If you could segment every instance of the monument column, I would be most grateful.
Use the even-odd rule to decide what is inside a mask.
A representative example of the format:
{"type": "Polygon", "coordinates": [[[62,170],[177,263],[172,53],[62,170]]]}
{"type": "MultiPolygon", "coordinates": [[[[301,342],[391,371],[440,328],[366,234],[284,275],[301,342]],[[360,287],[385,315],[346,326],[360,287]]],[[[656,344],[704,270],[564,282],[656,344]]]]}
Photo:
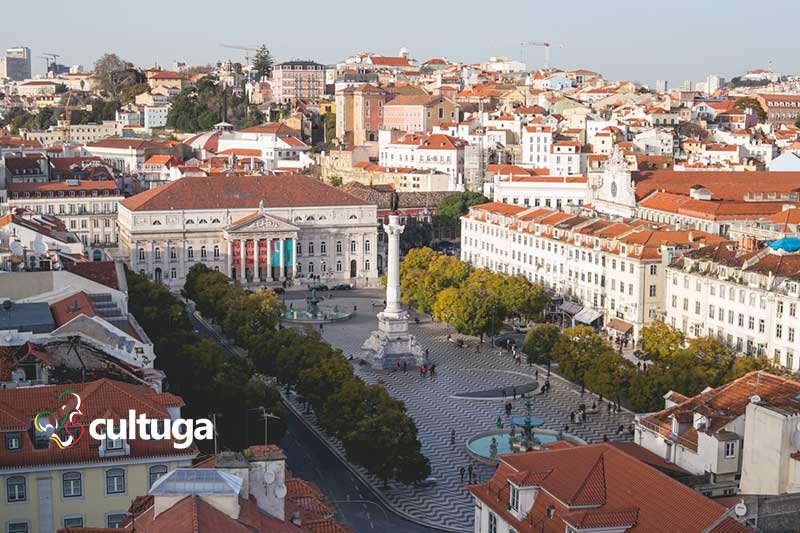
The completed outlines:
{"type": "Polygon", "coordinates": [[[242,239],[239,240],[240,246],[240,270],[239,275],[241,283],[244,284],[246,283],[246,240],[242,239]]]}
{"type": "Polygon", "coordinates": [[[259,245],[259,239],[255,237],[254,242],[254,262],[253,260],[254,268],[253,273],[253,278],[255,282],[261,282],[260,268],[259,245]]]}
{"type": "Polygon", "coordinates": [[[385,313],[390,314],[398,314],[402,312],[400,300],[400,236],[405,228],[399,224],[399,216],[394,214],[389,216],[389,224],[384,225],[384,230],[388,239],[387,278],[386,306],[385,313]]]}

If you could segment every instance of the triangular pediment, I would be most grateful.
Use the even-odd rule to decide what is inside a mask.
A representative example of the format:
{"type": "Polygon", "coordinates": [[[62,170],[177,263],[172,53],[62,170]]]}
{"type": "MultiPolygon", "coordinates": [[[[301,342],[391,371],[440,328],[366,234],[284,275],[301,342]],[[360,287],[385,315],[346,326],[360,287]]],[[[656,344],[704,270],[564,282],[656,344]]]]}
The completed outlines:
{"type": "Polygon", "coordinates": [[[298,227],[272,216],[257,211],[251,214],[231,223],[226,229],[229,234],[239,234],[250,233],[254,231],[288,231],[292,232],[300,230],[298,227]]]}

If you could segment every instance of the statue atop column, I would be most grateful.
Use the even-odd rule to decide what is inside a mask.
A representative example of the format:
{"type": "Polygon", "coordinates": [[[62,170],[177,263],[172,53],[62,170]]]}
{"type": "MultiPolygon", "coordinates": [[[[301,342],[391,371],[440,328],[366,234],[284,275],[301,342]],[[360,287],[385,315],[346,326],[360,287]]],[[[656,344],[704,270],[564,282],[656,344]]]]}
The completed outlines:
{"type": "MultiPolygon", "coordinates": [[[[408,313],[402,308],[400,294],[400,236],[404,229],[399,220],[399,216],[394,211],[389,217],[389,224],[384,225],[388,240],[386,308],[377,315],[378,327],[363,344],[361,357],[377,369],[395,368],[398,363],[405,363],[412,366],[420,366],[426,363],[423,350],[414,336],[408,332],[408,313]]],[[[396,204],[395,196],[393,196],[392,205],[396,204]]]]}

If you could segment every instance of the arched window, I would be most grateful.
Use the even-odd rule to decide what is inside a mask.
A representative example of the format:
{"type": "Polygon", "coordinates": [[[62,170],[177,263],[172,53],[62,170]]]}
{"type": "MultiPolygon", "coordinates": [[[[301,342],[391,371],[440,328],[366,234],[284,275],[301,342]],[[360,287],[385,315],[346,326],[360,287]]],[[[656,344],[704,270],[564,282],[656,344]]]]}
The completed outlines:
{"type": "Polygon", "coordinates": [[[354,214],[353,214],[349,216],[349,219],[352,220],[356,220],[357,218],[358,217],[354,214]]]}
{"type": "Polygon", "coordinates": [[[370,252],[371,244],[370,246],[370,241],[368,238],[364,243],[364,251],[366,252],[370,252]]]}
{"type": "Polygon", "coordinates": [[[138,257],[139,261],[145,261],[145,253],[144,248],[139,248],[138,251],[138,257]]]}
{"type": "Polygon", "coordinates": [[[325,241],[321,241],[320,246],[320,253],[324,255],[327,251],[327,246],[325,241]]]}
{"type": "Polygon", "coordinates": [[[169,251],[170,255],[170,259],[177,259],[177,251],[175,247],[170,247],[169,251]]]}
{"type": "Polygon", "coordinates": [[[207,220],[205,219],[201,219],[197,222],[200,224],[207,224],[207,220]]]}
{"type": "Polygon", "coordinates": [[[368,259],[367,258],[364,262],[364,269],[365,271],[369,271],[370,269],[370,260],[368,259]]]}
{"type": "Polygon", "coordinates": [[[62,475],[62,493],[64,498],[79,497],[82,495],[82,476],[80,472],[67,472],[62,475]]]}
{"type": "Polygon", "coordinates": [[[162,476],[168,472],[168,469],[166,465],[154,465],[149,468],[149,487],[152,487],[155,482],[162,476]]]}
{"type": "Polygon", "coordinates": [[[26,481],[25,477],[21,476],[11,476],[6,480],[7,498],[7,502],[22,502],[27,500],[26,481]]]}
{"type": "Polygon", "coordinates": [[[120,468],[114,468],[106,471],[106,494],[117,494],[124,493],[126,489],[125,486],[125,471],[120,468]]]}
{"type": "Polygon", "coordinates": [[[153,225],[159,225],[163,224],[158,220],[154,220],[156,221],[153,221],[153,225]]]}
{"type": "Polygon", "coordinates": [[[306,219],[306,221],[313,221],[315,220],[314,216],[308,216],[306,219]]]}
{"type": "Polygon", "coordinates": [[[337,261],[336,264],[336,272],[341,272],[342,270],[342,263],[341,261],[337,261]]]}
{"type": "Polygon", "coordinates": [[[161,261],[161,251],[158,247],[154,249],[155,262],[156,261],[161,261]]]}
{"type": "Polygon", "coordinates": [[[200,255],[201,253],[201,259],[206,259],[207,257],[207,253],[206,248],[205,246],[201,246],[200,255]]]}
{"type": "Polygon", "coordinates": [[[220,223],[220,220],[216,218],[214,218],[213,220],[212,218],[212,223],[216,224],[220,223]]]}
{"type": "Polygon", "coordinates": [[[194,257],[193,247],[191,246],[190,245],[187,249],[187,255],[188,259],[193,259],[194,257]]]}
{"type": "Polygon", "coordinates": [[[320,265],[320,271],[324,273],[325,272],[327,271],[326,264],[323,260],[320,265]]]}
{"type": "Polygon", "coordinates": [[[314,253],[314,244],[313,242],[309,242],[308,245],[308,253],[309,255],[313,255],[314,253]]]}
{"type": "Polygon", "coordinates": [[[194,220],[193,219],[189,219],[187,220],[186,220],[185,224],[187,225],[194,224],[194,220]]]}
{"type": "Polygon", "coordinates": [[[220,250],[218,245],[215,245],[213,249],[213,257],[216,259],[220,257],[220,250]]]}
{"type": "Polygon", "coordinates": [[[337,241],[336,244],[336,252],[337,254],[341,254],[342,252],[342,241],[337,241]]]}
{"type": "Polygon", "coordinates": [[[308,272],[310,273],[314,273],[314,266],[313,262],[309,262],[308,265],[308,272]]]}
{"type": "Polygon", "coordinates": [[[170,278],[173,279],[177,279],[177,271],[175,267],[172,267],[170,273],[170,278]]]}
{"type": "Polygon", "coordinates": [[[357,251],[357,244],[355,240],[353,240],[352,239],[350,248],[352,253],[356,253],[357,251]]]}

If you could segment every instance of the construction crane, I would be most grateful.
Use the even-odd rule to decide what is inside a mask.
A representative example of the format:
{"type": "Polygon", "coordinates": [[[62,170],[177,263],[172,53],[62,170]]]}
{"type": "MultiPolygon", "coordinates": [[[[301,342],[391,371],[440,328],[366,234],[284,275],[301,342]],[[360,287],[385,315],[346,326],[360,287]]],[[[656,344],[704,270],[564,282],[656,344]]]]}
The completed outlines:
{"type": "MultiPolygon", "coordinates": [[[[220,44],[221,47],[245,51],[246,52],[258,52],[259,48],[253,47],[236,45],[224,44],[220,44]]],[[[244,58],[247,64],[251,64],[251,58],[249,54],[245,54],[244,58]]]]}
{"type": "Polygon", "coordinates": [[[563,48],[565,45],[560,43],[538,42],[523,42],[520,44],[523,49],[527,46],[542,47],[545,49],[544,64],[544,68],[545,70],[549,68],[550,54],[550,48],[553,47],[563,48]]]}
{"type": "Polygon", "coordinates": [[[45,59],[46,63],[46,71],[50,73],[51,69],[55,72],[58,58],[62,56],[60,54],[50,53],[42,53],[42,56],[38,56],[42,59],[45,59]]]}

